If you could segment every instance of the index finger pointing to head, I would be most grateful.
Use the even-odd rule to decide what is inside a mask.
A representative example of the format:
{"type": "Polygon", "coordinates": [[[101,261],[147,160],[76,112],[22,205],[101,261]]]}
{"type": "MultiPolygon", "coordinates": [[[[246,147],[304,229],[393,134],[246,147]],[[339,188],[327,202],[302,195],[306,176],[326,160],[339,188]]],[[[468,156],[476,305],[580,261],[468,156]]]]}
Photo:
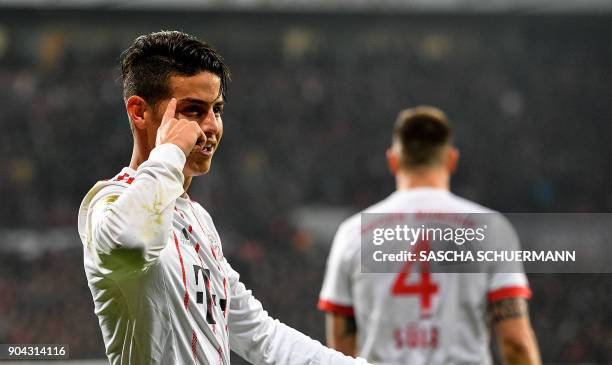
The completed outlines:
{"type": "Polygon", "coordinates": [[[163,116],[162,121],[163,122],[167,121],[175,117],[177,102],[176,98],[172,98],[167,105],[166,109],[163,116]]]}

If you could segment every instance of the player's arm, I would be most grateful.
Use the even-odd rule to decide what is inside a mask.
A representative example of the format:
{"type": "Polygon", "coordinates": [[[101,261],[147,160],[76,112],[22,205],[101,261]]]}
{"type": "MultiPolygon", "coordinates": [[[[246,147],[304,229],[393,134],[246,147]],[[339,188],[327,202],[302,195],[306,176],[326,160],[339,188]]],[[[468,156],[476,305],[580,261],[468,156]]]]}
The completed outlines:
{"type": "Polygon", "coordinates": [[[328,365],[366,365],[367,361],[346,356],[341,353],[324,346],[319,342],[272,318],[263,309],[261,304],[239,280],[238,274],[230,268],[230,285],[231,297],[228,317],[231,349],[249,362],[255,364],[328,365]]]}
{"type": "Polygon", "coordinates": [[[511,297],[494,301],[489,304],[489,312],[495,331],[500,350],[505,364],[510,365],[527,364],[532,365],[541,363],[540,355],[536,338],[530,323],[528,311],[528,304],[526,299],[521,297],[511,297]]]}
{"type": "Polygon", "coordinates": [[[327,346],[343,353],[349,356],[356,356],[356,344],[357,328],[355,319],[353,315],[341,314],[340,313],[328,312],[326,315],[326,334],[327,346]]]}
{"type": "Polygon", "coordinates": [[[184,192],[183,185],[184,177],[182,172],[187,156],[199,138],[205,138],[197,123],[174,118],[177,100],[173,99],[169,103],[158,130],[156,146],[151,152],[148,159],[139,166],[133,181],[130,185],[121,189],[114,188],[101,190],[91,201],[87,216],[87,242],[92,242],[100,258],[114,257],[122,260],[108,260],[114,266],[124,261],[133,265],[144,264],[155,260],[164,246],[171,229],[174,204],[177,198],[184,192]]]}
{"type": "Polygon", "coordinates": [[[360,221],[348,220],[340,226],[335,236],[327,262],[325,274],[318,304],[318,308],[326,313],[326,341],[328,346],[350,356],[355,356],[357,352],[357,327],[355,319],[353,305],[351,273],[354,269],[357,253],[354,248],[360,248],[359,230],[357,225],[360,221]]]}
{"type": "MultiPolygon", "coordinates": [[[[536,338],[530,322],[528,310],[528,300],[532,294],[521,262],[492,262],[488,296],[488,310],[504,363],[509,365],[520,364],[541,364],[540,356],[536,338]]],[[[518,235],[508,220],[502,215],[494,215],[489,223],[491,242],[495,249],[512,250],[520,250],[520,244],[518,235]]]]}

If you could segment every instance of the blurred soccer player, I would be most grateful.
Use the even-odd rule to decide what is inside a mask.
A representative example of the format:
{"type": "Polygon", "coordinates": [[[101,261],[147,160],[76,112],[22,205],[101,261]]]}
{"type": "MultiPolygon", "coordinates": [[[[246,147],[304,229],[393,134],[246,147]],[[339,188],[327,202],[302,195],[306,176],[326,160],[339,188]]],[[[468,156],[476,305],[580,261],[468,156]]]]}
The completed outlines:
{"type": "Polygon", "coordinates": [[[112,179],[97,183],[85,197],[80,208],[78,228],[84,247],[84,267],[105,343],[107,356],[112,364],[230,364],[230,349],[251,362],[261,364],[343,364],[366,363],[345,356],[270,318],[261,305],[239,280],[239,275],[231,268],[222,252],[221,241],[210,216],[202,206],[189,198],[187,191],[194,177],[208,172],[223,135],[222,115],[229,72],[219,55],[205,43],[181,32],[160,32],[139,37],[122,55],[122,71],[125,103],[133,134],[133,151],[130,164],[112,179]]]}
{"type": "MultiPolygon", "coordinates": [[[[492,362],[489,346],[488,317],[492,320],[502,356],[508,364],[540,364],[538,345],[530,324],[526,299],[531,295],[525,274],[504,272],[460,274],[398,272],[386,274],[361,274],[360,269],[360,216],[356,215],[343,222],[334,239],[320,296],[319,308],[327,312],[326,319],[328,345],[349,355],[358,354],[377,364],[488,364],[492,362]]],[[[450,177],[457,165],[459,151],[452,145],[451,126],[443,112],[433,107],[422,106],[400,112],[396,123],[392,145],[387,152],[388,165],[395,177],[397,190],[384,200],[364,211],[371,213],[412,213],[416,212],[465,213],[492,212],[485,208],[449,192],[450,177]]]]}

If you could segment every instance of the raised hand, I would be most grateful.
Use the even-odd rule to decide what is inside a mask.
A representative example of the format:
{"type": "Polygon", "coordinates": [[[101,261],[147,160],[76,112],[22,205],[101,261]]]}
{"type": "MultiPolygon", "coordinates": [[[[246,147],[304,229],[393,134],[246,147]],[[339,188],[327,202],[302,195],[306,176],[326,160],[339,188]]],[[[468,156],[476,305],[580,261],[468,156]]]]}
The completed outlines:
{"type": "Polygon", "coordinates": [[[178,119],[175,117],[176,113],[177,100],[173,97],[168,104],[165,111],[160,125],[157,131],[156,146],[165,143],[171,143],[177,145],[188,157],[196,144],[200,145],[204,145],[206,141],[206,137],[199,125],[196,121],[192,121],[185,119],[178,119]]]}

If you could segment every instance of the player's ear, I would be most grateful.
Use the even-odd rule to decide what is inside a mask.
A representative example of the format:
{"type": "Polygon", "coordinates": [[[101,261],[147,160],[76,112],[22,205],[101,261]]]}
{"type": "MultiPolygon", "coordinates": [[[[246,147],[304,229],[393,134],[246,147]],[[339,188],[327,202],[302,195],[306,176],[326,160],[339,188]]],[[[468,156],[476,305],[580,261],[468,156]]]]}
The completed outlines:
{"type": "Polygon", "coordinates": [[[142,130],[146,128],[145,111],[146,113],[148,107],[148,103],[141,97],[134,95],[127,99],[126,104],[127,113],[130,120],[134,128],[142,130]]]}
{"type": "Polygon", "coordinates": [[[388,168],[392,175],[396,175],[399,168],[399,157],[396,150],[391,145],[386,151],[386,156],[388,168]]]}
{"type": "Polygon", "coordinates": [[[448,171],[452,174],[456,171],[460,154],[458,149],[453,146],[448,147],[446,162],[447,167],[448,171]]]}

